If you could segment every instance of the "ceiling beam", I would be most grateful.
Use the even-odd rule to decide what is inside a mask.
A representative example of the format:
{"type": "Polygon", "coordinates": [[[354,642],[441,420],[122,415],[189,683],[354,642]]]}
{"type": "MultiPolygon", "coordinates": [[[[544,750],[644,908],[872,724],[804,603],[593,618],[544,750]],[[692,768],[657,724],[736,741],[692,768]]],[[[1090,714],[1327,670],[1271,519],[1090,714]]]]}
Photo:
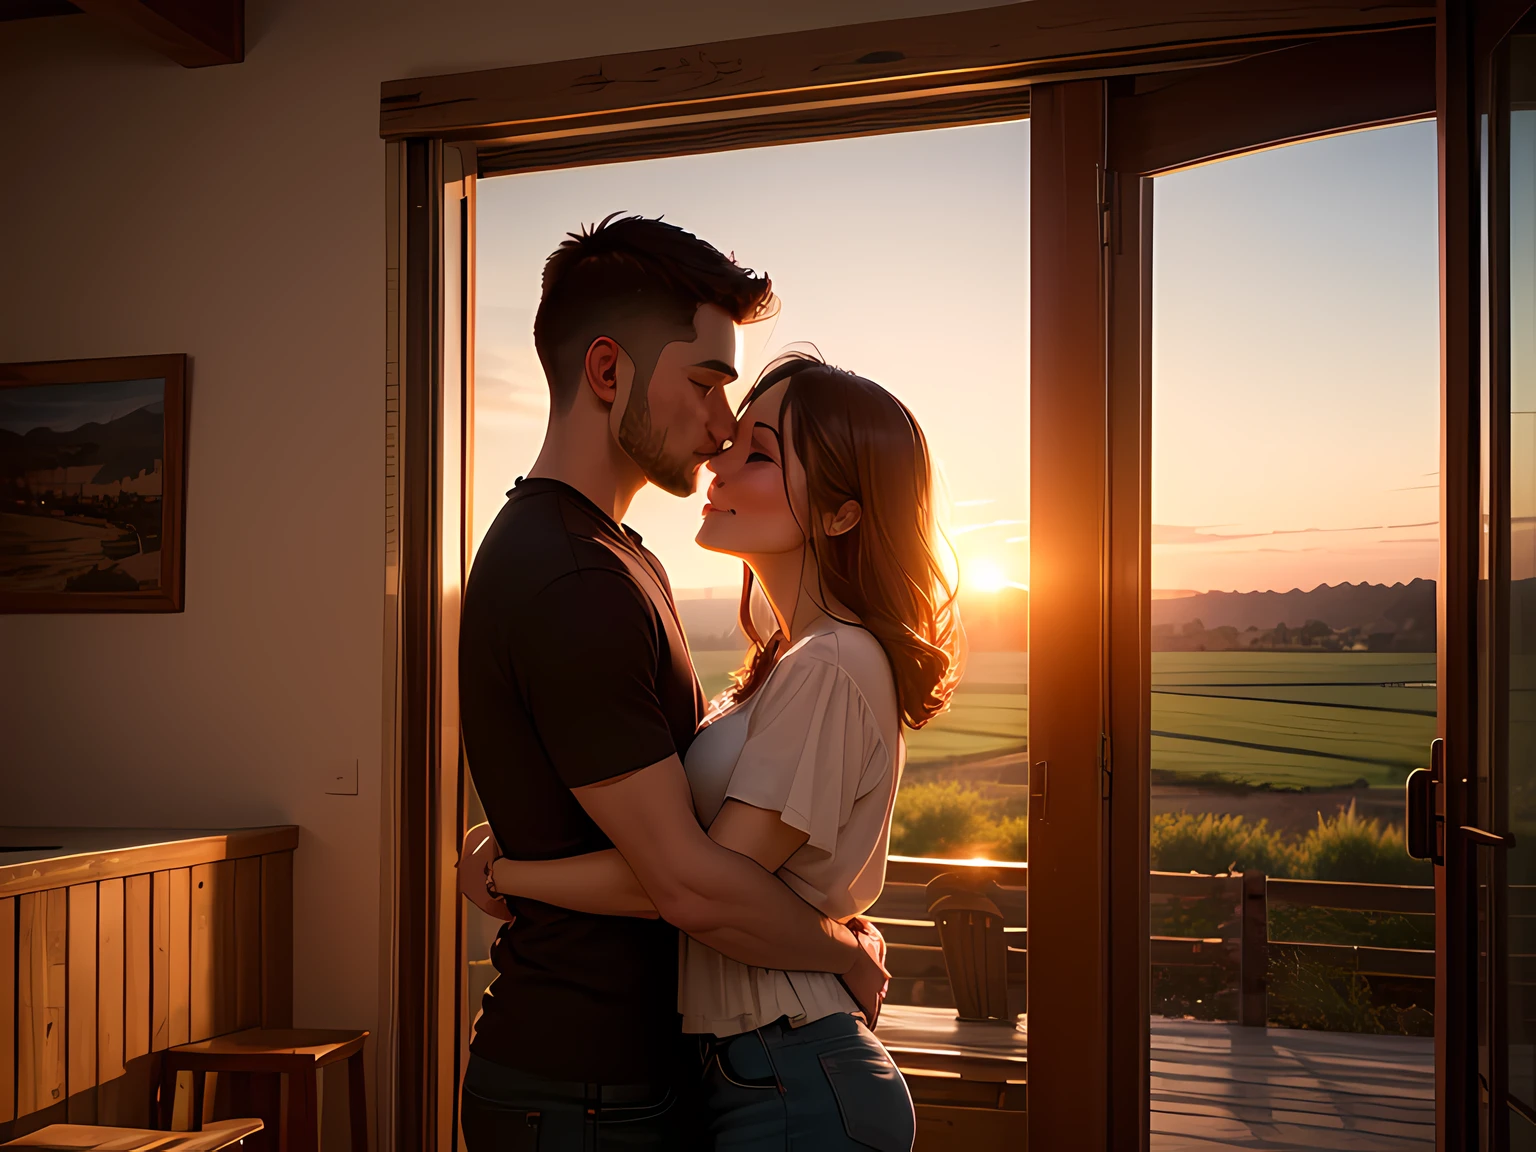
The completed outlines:
{"type": "Polygon", "coordinates": [[[244,59],[244,0],[73,0],[76,5],[91,16],[116,25],[177,63],[189,68],[238,63],[244,59]]]}
{"type": "Polygon", "coordinates": [[[924,86],[1001,88],[1133,67],[1143,72],[1167,60],[1219,53],[1238,57],[1297,38],[1433,23],[1433,0],[1093,0],[1031,0],[984,9],[789,33],[702,45],[524,65],[488,71],[390,81],[381,86],[381,133],[386,140],[427,134],[453,140],[525,140],[569,132],[614,131],[685,114],[740,118],[743,109],[831,100],[867,103],[924,86]]]}

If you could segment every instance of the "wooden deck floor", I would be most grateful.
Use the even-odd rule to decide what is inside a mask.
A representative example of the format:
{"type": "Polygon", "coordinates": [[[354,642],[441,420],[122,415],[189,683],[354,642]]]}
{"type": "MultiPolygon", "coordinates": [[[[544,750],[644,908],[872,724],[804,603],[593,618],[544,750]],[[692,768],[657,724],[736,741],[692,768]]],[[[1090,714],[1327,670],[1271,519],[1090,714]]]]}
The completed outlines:
{"type": "Polygon", "coordinates": [[[1263,1149],[1267,1152],[1407,1152],[1433,1148],[1433,1041],[1426,1038],[1375,1036],[1179,1021],[1153,1020],[1151,1061],[1152,1147],[1159,1152],[1210,1152],[1219,1148],[1263,1149]]]}
{"type": "MultiPolygon", "coordinates": [[[[1222,1148],[1278,1152],[1422,1152],[1433,1147],[1433,1045],[1430,1039],[1360,1035],[1154,1019],[1151,1028],[1151,1133],[1155,1152],[1213,1152],[1222,1148]]],[[[900,1048],[957,1056],[1018,1058],[1027,1054],[1027,1020],[1022,1017],[1017,1027],[957,1023],[951,1011],[887,1005],[877,1033],[899,1056],[900,1048]]]]}

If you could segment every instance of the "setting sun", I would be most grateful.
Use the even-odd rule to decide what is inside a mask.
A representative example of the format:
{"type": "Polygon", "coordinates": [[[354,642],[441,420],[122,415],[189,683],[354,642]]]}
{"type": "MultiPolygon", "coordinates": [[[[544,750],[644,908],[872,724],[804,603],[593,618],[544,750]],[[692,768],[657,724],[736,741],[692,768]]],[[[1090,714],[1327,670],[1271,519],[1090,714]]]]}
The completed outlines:
{"type": "Polygon", "coordinates": [[[993,593],[1000,591],[1010,583],[1002,569],[996,562],[989,559],[981,559],[968,564],[966,572],[967,582],[973,590],[982,592],[993,593]]]}

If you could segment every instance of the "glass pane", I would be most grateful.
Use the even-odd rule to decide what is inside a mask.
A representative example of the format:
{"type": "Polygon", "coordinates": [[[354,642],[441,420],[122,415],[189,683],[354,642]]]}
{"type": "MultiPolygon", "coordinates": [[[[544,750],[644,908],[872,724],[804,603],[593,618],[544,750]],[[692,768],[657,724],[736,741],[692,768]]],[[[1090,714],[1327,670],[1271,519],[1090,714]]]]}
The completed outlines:
{"type": "Polygon", "coordinates": [[[1426,761],[1435,729],[1435,581],[1438,564],[1438,304],[1435,125],[1420,123],[1302,143],[1157,178],[1155,192],[1153,377],[1152,698],[1152,1127],[1154,1147],[1421,1148],[1433,1143],[1433,895],[1431,868],[1406,856],[1402,831],[1403,780],[1426,761]]]}
{"type": "Polygon", "coordinates": [[[1517,843],[1507,854],[1509,983],[1507,1010],[1510,1094],[1528,1103],[1536,1102],[1536,999],[1532,995],[1528,967],[1536,953],[1536,757],[1536,36],[1522,35],[1511,38],[1508,140],[1509,188],[1509,487],[1508,708],[1507,751],[1507,826],[1517,843]]]}
{"type": "MultiPolygon", "coordinates": [[[[1011,1111],[1001,1131],[1022,1126],[1022,1086],[922,1074],[913,1051],[966,1045],[925,881],[955,869],[978,881],[999,877],[1008,973],[1003,1003],[991,1007],[1009,1022],[1024,1009],[1028,523],[1028,123],[1018,122],[580,168],[483,180],[477,192],[477,298],[473,539],[482,538],[516,478],[531,465],[546,427],[548,393],[530,335],[543,261],[567,232],[619,210],[664,216],[771,276],[784,305],[776,321],[744,329],[746,370],[736,398],[773,354],[812,342],[828,361],[879,382],[907,404],[923,429],[940,472],[939,507],[956,555],[970,653],[950,711],[907,737],[906,769],[896,801],[890,852],[908,860],[870,911],[890,941],[893,982],[880,1030],[909,1073],[916,1097],[1011,1111]],[[949,864],[979,858],[1000,863],[986,876],[974,865],[949,864]]],[[[737,619],[742,565],[694,544],[704,492],[681,500],[647,488],[626,517],[667,566],[702,687],[711,698],[727,687],[747,645],[737,619]]],[[[990,1048],[1022,1056],[1022,1030],[981,1027],[990,1048]]],[[[470,966],[486,963],[484,947],[468,956],[470,966]]]]}

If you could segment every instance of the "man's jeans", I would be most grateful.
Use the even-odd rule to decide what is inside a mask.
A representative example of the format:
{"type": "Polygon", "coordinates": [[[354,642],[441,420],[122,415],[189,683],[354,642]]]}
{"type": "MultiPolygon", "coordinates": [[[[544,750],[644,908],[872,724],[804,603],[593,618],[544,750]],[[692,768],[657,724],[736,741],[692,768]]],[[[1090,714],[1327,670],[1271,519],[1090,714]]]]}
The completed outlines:
{"type": "Polygon", "coordinates": [[[686,1144],[681,1128],[683,1113],[673,1085],[602,1085],[548,1080],[471,1055],[464,1079],[461,1100],[461,1121],[467,1152],[613,1152],[643,1149],[677,1150],[686,1144]]]}

